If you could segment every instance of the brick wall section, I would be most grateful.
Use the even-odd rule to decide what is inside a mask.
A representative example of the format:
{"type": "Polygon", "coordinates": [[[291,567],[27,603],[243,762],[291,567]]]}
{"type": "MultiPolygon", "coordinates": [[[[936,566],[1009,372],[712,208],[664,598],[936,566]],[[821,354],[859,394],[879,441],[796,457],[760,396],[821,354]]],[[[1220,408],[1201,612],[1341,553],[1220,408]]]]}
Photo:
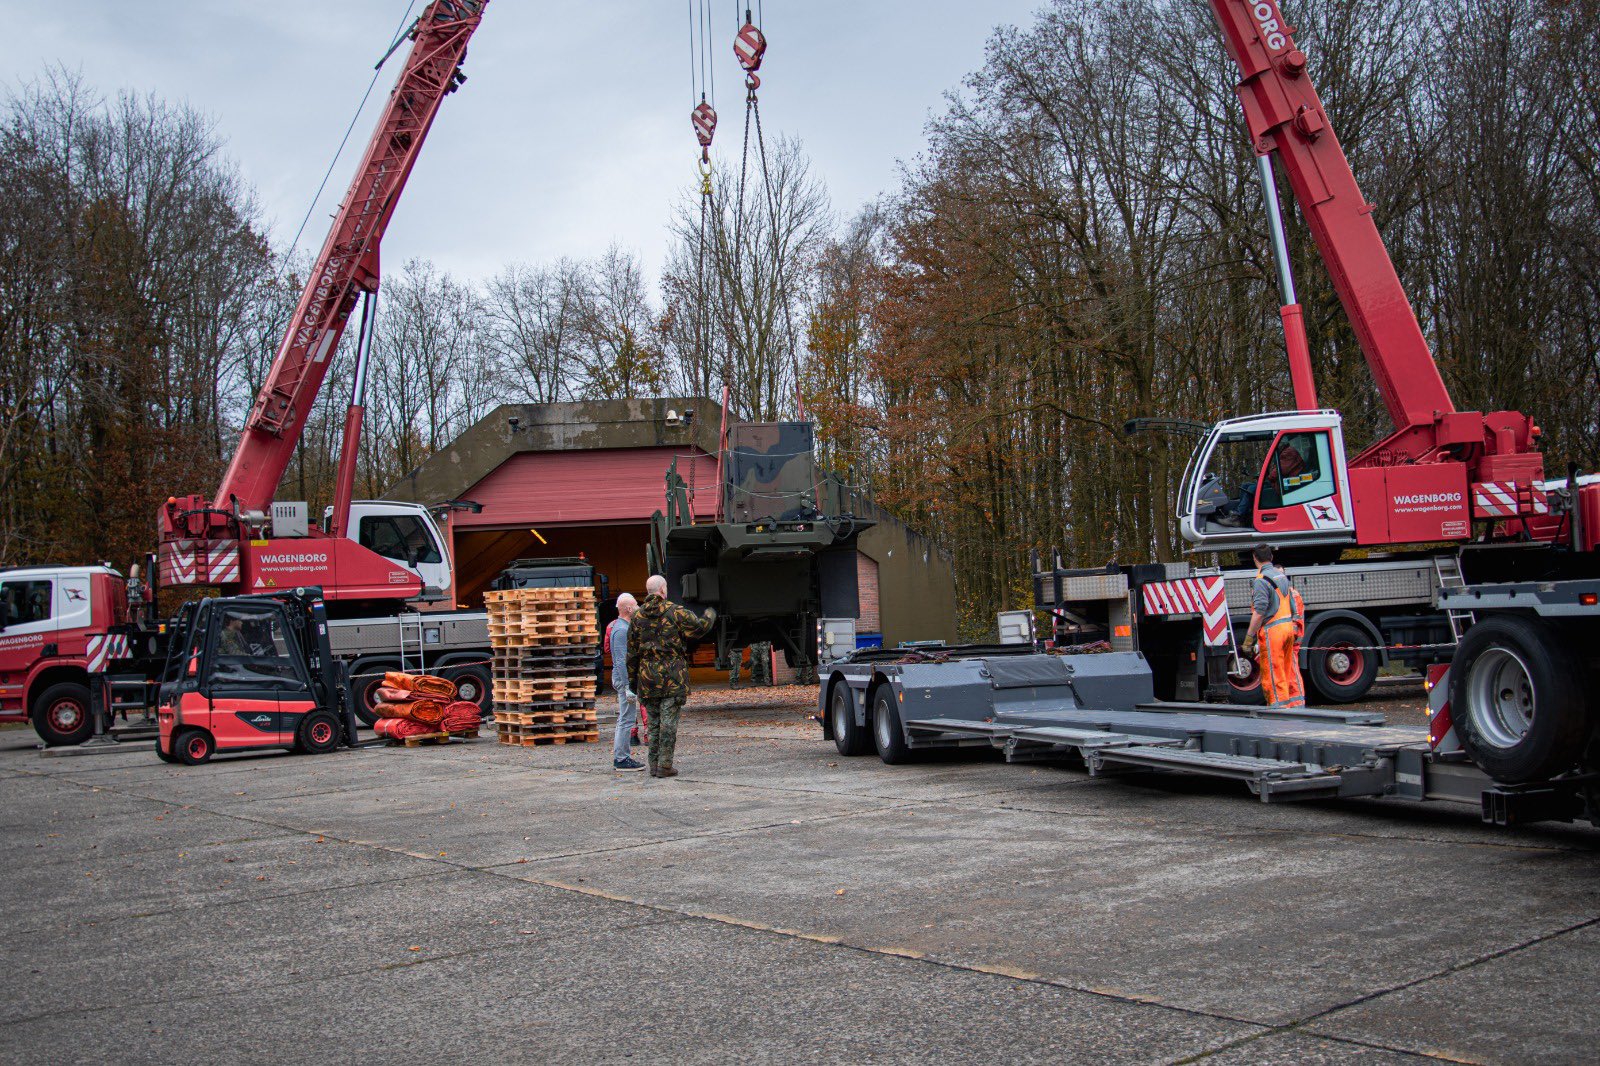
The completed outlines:
{"type": "Polygon", "coordinates": [[[857,630],[861,633],[881,633],[881,620],[879,592],[879,565],[875,560],[858,552],[857,557],[859,612],[857,630]]]}

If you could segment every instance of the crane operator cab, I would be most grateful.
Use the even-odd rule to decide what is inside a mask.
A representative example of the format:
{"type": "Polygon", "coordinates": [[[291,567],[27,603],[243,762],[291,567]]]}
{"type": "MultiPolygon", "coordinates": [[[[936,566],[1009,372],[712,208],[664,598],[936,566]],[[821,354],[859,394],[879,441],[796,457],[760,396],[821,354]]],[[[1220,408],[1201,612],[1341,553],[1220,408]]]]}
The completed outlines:
{"type": "Polygon", "coordinates": [[[1331,411],[1277,413],[1230,419],[1211,426],[1190,459],[1180,491],[1179,512],[1181,534],[1198,550],[1242,549],[1266,539],[1277,545],[1327,545],[1351,543],[1356,539],[1340,415],[1331,411]]]}

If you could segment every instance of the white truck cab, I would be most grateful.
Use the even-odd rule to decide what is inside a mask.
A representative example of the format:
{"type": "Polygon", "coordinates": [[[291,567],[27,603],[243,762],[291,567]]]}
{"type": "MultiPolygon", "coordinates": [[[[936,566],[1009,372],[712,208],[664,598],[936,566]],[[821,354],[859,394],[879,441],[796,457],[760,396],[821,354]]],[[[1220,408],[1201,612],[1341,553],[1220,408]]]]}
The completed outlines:
{"type": "MultiPolygon", "coordinates": [[[[350,503],[349,536],[362,546],[419,575],[425,587],[449,594],[453,585],[453,570],[443,534],[428,507],[414,503],[378,500],[358,500],[350,503]]],[[[332,508],[324,511],[325,526],[331,519],[332,508]]]]}

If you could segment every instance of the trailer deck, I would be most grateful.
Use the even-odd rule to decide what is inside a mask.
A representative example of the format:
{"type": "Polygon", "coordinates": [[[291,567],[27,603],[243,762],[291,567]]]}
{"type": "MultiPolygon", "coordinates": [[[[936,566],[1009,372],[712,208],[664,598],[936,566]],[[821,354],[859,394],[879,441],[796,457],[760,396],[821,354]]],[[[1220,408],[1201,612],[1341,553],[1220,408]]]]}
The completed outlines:
{"type": "MultiPolygon", "coordinates": [[[[887,660],[881,654],[835,665],[820,694],[823,724],[831,729],[830,714],[847,706],[838,695],[843,685],[860,729],[871,728],[885,698],[892,700],[907,750],[986,746],[1002,750],[1008,762],[1065,761],[1082,765],[1092,777],[1106,777],[1134,772],[1198,775],[1239,781],[1264,803],[1361,797],[1451,801],[1479,807],[1485,820],[1502,825],[1594,815],[1581,798],[1583,782],[1558,780],[1518,786],[1497,784],[1461,751],[1432,743],[1428,727],[1389,725],[1380,713],[1320,708],[1277,709],[1239,705],[1165,702],[1152,699],[1149,667],[1137,651],[1078,655],[1018,653],[1019,649],[950,649],[937,661],[887,660]]],[[[1448,688],[1438,684],[1429,694],[1434,712],[1442,710],[1448,688]]]]}

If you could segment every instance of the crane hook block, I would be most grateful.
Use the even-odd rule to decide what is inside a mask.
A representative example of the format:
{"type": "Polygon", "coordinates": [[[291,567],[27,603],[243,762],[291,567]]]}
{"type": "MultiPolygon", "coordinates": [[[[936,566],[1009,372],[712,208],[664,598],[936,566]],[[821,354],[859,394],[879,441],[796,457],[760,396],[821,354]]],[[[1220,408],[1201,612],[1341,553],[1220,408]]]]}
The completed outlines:
{"type": "Polygon", "coordinates": [[[702,148],[707,148],[711,145],[717,123],[717,114],[707,101],[703,101],[691,111],[691,120],[698,142],[702,148]]]}
{"type": "Polygon", "coordinates": [[[751,22],[747,22],[737,33],[734,44],[734,50],[739,63],[746,72],[752,74],[759,69],[767,44],[766,38],[760,29],[751,22]]]}

